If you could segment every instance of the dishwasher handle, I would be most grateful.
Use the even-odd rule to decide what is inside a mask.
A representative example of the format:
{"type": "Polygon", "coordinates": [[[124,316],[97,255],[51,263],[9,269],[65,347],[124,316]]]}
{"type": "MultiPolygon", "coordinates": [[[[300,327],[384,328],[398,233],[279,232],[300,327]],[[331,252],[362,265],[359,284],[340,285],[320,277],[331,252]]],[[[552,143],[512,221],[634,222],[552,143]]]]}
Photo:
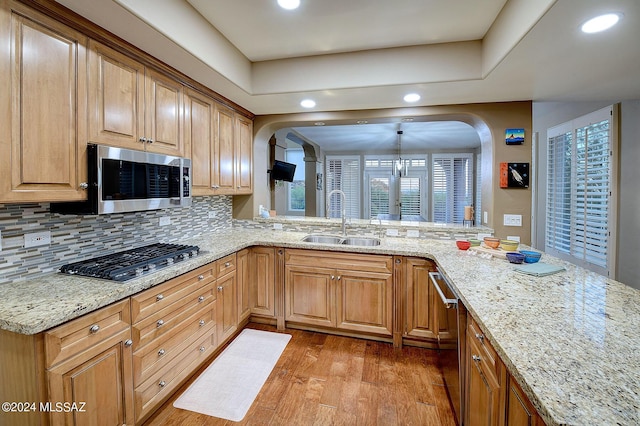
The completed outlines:
{"type": "Polygon", "coordinates": [[[441,288],[438,282],[438,279],[442,280],[448,286],[443,276],[438,272],[429,272],[429,277],[432,282],[444,305],[448,309],[452,309],[457,308],[458,301],[457,298],[451,299],[447,298],[441,288]]]}

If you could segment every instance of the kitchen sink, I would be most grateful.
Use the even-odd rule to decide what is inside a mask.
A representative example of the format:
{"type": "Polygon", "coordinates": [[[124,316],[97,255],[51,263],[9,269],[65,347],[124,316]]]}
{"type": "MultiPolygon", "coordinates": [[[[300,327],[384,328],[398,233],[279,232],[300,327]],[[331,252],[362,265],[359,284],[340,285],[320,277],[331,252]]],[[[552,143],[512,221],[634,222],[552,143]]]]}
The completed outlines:
{"type": "Polygon", "coordinates": [[[380,241],[378,238],[368,237],[345,237],[330,235],[311,234],[304,237],[302,241],[323,244],[338,244],[358,246],[375,246],[380,245],[380,241]]]}

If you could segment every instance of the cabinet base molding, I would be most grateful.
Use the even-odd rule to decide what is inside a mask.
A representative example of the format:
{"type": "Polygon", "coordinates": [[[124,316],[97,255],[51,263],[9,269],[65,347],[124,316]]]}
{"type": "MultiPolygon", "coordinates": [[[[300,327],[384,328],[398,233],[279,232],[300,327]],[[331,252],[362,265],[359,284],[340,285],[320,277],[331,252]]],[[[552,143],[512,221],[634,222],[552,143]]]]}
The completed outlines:
{"type": "Polygon", "coordinates": [[[286,322],[286,329],[294,329],[317,332],[327,334],[349,337],[377,341],[387,343],[393,343],[393,339],[389,337],[378,336],[374,335],[357,332],[351,332],[338,329],[312,326],[305,324],[296,323],[292,322],[286,322]]]}

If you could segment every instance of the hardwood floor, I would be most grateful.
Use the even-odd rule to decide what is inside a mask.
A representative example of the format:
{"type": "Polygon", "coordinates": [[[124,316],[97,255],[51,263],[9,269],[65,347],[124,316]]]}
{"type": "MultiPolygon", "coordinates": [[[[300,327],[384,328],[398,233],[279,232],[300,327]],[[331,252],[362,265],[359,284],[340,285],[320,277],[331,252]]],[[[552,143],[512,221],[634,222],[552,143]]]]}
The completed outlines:
{"type": "MultiPolygon", "coordinates": [[[[173,402],[191,383],[186,384],[144,424],[149,425],[308,425],[455,425],[451,407],[436,362],[436,351],[411,347],[394,349],[391,344],[304,331],[287,329],[292,338],[243,421],[234,422],[174,408],[173,402]]],[[[275,331],[275,327],[251,323],[248,328],[275,331]]]]}

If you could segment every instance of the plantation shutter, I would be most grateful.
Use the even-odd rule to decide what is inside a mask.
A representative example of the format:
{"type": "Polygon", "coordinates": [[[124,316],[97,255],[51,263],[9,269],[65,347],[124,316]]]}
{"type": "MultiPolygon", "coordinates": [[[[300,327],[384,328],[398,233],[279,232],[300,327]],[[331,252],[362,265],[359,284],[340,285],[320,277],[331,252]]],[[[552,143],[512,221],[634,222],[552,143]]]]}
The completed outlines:
{"type": "Polygon", "coordinates": [[[384,214],[388,215],[390,212],[390,177],[371,177],[369,180],[369,200],[370,218],[377,218],[379,214],[384,214]]]}
{"type": "Polygon", "coordinates": [[[434,222],[455,223],[462,223],[464,216],[464,206],[473,204],[473,154],[432,154],[432,189],[433,199],[432,216],[434,222]]]}
{"type": "Polygon", "coordinates": [[[548,164],[546,248],[567,255],[581,265],[608,275],[611,263],[611,238],[610,231],[613,220],[611,213],[612,179],[611,107],[609,107],[548,130],[548,164]]]}
{"type": "MultiPolygon", "coordinates": [[[[332,190],[342,190],[346,196],[346,216],[350,218],[360,218],[360,161],[359,157],[348,157],[332,158],[328,156],[326,168],[327,197],[332,190]]],[[[329,204],[329,210],[327,213],[330,217],[335,218],[340,217],[343,208],[341,196],[336,193],[328,200],[329,204]]]]}
{"type": "Polygon", "coordinates": [[[421,188],[420,184],[421,180],[419,177],[402,177],[400,180],[400,191],[401,213],[402,216],[408,216],[412,215],[419,216],[421,215],[421,188]]]}

